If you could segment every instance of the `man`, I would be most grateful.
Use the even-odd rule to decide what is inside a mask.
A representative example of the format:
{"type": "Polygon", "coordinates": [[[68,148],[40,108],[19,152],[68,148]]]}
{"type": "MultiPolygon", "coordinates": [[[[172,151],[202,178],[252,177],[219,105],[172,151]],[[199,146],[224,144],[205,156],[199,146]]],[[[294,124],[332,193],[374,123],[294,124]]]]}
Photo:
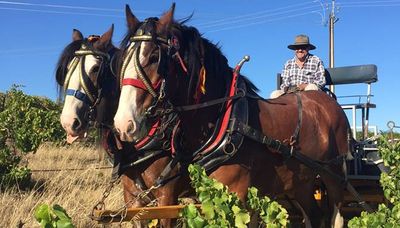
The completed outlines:
{"type": "Polygon", "coordinates": [[[280,87],[280,90],[276,90],[271,93],[270,98],[276,98],[282,95],[290,89],[297,87],[298,90],[320,90],[325,86],[326,82],[324,74],[325,70],[322,61],[316,56],[309,53],[310,50],[314,50],[316,47],[309,42],[309,37],[305,35],[299,35],[295,37],[295,43],[287,46],[289,49],[294,50],[295,56],[293,59],[288,60],[285,64],[281,75],[282,79],[282,83],[280,87]]]}

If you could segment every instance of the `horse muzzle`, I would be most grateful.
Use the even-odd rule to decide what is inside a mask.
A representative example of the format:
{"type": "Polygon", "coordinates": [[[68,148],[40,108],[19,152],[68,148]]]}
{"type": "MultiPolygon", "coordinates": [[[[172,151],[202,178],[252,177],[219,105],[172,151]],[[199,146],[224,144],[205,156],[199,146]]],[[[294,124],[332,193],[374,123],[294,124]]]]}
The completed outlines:
{"type": "Polygon", "coordinates": [[[86,137],[86,134],[85,123],[83,122],[78,118],[66,115],[61,115],[60,121],[63,127],[67,134],[67,143],[71,144],[77,139],[86,137]]]}

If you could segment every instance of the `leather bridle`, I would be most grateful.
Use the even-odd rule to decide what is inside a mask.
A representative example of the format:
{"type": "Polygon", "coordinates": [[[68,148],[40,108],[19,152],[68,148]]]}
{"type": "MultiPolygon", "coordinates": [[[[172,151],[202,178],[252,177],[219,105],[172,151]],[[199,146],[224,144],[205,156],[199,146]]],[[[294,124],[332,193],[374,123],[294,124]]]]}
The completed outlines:
{"type": "Polygon", "coordinates": [[[83,42],[79,50],[75,51],[74,56],[69,65],[65,80],[63,85],[64,91],[65,96],[72,96],[81,101],[89,107],[89,110],[87,114],[90,120],[95,120],[95,106],[100,102],[102,94],[101,95],[102,88],[98,85],[96,89],[96,87],[89,77],[85,71],[85,57],[88,55],[93,55],[101,59],[100,67],[97,73],[97,80],[99,80],[99,77],[106,66],[110,61],[110,54],[96,50],[94,50],[87,45],[88,44],[83,42]],[[73,72],[80,67],[79,76],[80,83],[84,92],[78,90],[72,89],[67,89],[73,72]]]}
{"type": "Polygon", "coordinates": [[[157,71],[160,75],[168,73],[167,63],[169,59],[177,60],[183,72],[188,73],[187,67],[179,53],[180,44],[178,39],[174,36],[167,38],[158,36],[153,32],[145,31],[146,23],[154,23],[154,19],[150,18],[145,20],[142,25],[133,36],[130,37],[130,43],[125,53],[125,57],[123,61],[120,79],[121,90],[123,86],[133,86],[144,90],[151,94],[153,98],[152,104],[144,111],[145,115],[149,117],[164,116],[172,112],[179,112],[190,111],[216,105],[245,96],[245,92],[241,91],[234,95],[217,99],[199,104],[181,106],[177,107],[173,105],[167,100],[163,103],[165,96],[165,75],[153,83],[147,75],[140,63],[140,50],[142,42],[146,42],[151,41],[156,44],[159,50],[158,63],[158,67],[157,71]],[[133,58],[134,69],[139,79],[128,78],[124,80],[123,75],[128,65],[133,58]],[[166,45],[167,49],[166,54],[161,45],[166,45]]]}
{"type": "Polygon", "coordinates": [[[163,102],[165,95],[165,81],[164,77],[160,77],[157,81],[153,83],[145,72],[140,62],[140,54],[141,46],[143,42],[151,41],[155,43],[158,49],[158,66],[157,73],[161,75],[168,73],[168,67],[166,64],[171,57],[176,53],[178,53],[179,45],[177,45],[177,40],[174,36],[168,39],[163,37],[157,36],[153,33],[149,32],[145,32],[145,27],[150,23],[154,23],[156,19],[150,18],[143,22],[142,26],[136,31],[135,35],[130,37],[130,43],[125,53],[126,53],[122,64],[120,79],[121,90],[123,86],[132,86],[147,91],[153,98],[152,104],[144,111],[146,116],[154,117],[156,114],[156,110],[163,102]],[[137,79],[133,78],[124,78],[123,76],[130,61],[133,61],[135,72],[137,76],[137,79]],[[162,49],[162,45],[167,45],[167,53],[162,49]]]}

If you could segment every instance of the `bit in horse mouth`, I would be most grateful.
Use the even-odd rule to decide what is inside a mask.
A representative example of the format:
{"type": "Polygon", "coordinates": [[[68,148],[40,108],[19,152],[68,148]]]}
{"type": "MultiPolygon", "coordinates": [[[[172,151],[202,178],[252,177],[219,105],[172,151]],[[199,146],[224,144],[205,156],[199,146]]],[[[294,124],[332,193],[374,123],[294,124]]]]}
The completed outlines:
{"type": "Polygon", "coordinates": [[[82,131],[82,132],[76,135],[67,134],[67,138],[66,140],[68,144],[72,144],[75,141],[80,138],[86,138],[87,136],[87,131],[82,131]]]}

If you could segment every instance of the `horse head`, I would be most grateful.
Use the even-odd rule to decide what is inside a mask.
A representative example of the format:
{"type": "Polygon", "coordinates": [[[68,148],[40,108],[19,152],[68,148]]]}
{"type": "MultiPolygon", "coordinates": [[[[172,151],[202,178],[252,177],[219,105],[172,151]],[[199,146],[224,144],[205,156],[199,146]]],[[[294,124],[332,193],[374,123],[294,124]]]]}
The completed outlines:
{"type": "Polygon", "coordinates": [[[119,131],[121,140],[126,141],[136,141],[144,135],[152,124],[151,117],[164,114],[176,106],[188,105],[216,97],[222,97],[225,93],[225,86],[213,81],[222,79],[224,85],[229,78],[222,77],[228,72],[232,70],[227,66],[227,60],[214,45],[202,37],[196,28],[184,26],[184,22],[180,23],[174,20],[174,14],[175,4],[159,18],[149,18],[141,22],[134,16],[127,5],[126,10],[126,16],[129,31],[122,44],[123,54],[120,82],[122,86],[118,109],[114,119],[115,128],[119,131]],[[216,70],[225,70],[220,77],[205,77],[207,72],[213,76],[216,70]],[[214,57],[217,52],[218,59],[214,57]],[[205,93],[208,89],[211,93],[205,93]]]}
{"type": "MultiPolygon", "coordinates": [[[[103,111],[97,113],[97,109],[107,109],[111,104],[107,99],[110,95],[115,96],[115,90],[112,86],[116,80],[112,73],[110,61],[112,56],[116,53],[117,49],[112,44],[113,25],[107,32],[100,36],[94,35],[84,38],[81,32],[74,29],[72,37],[73,41],[63,51],[58,62],[56,74],[56,79],[61,91],[60,96],[64,96],[64,104],[60,120],[63,127],[67,133],[67,142],[71,143],[78,138],[84,136],[88,127],[89,121],[96,121],[102,124],[108,118],[111,124],[112,118],[107,116],[103,111]]],[[[108,115],[113,116],[114,113],[108,115]]]]}

